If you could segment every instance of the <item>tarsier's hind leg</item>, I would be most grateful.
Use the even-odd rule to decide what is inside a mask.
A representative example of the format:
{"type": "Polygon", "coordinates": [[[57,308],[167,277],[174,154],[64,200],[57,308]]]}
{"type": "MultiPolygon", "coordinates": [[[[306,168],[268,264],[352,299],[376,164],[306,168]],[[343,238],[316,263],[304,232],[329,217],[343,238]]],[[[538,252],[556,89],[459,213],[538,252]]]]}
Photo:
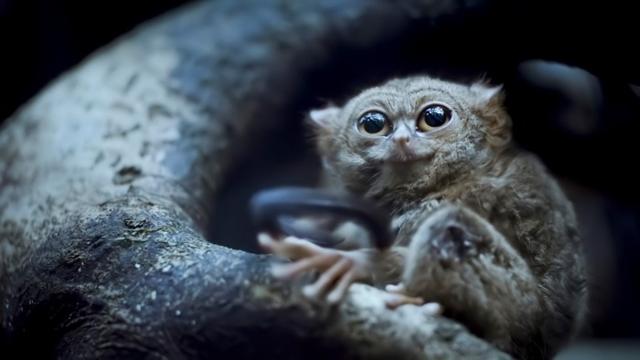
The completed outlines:
{"type": "Polygon", "coordinates": [[[405,294],[412,296],[419,296],[428,301],[435,301],[443,304],[445,314],[458,318],[469,327],[507,350],[511,345],[511,336],[525,333],[533,326],[523,319],[533,319],[540,308],[538,301],[536,282],[527,264],[517,252],[491,224],[471,210],[461,206],[445,205],[428,217],[415,233],[409,247],[407,262],[402,279],[405,294]]]}

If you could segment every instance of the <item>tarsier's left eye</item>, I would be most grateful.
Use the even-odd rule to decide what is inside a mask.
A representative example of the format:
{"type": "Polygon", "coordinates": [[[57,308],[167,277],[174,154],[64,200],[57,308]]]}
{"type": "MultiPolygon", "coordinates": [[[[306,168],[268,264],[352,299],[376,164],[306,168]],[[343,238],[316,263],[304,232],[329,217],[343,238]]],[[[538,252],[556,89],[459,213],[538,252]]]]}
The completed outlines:
{"type": "Polygon", "coordinates": [[[451,119],[452,114],[451,110],[443,105],[437,104],[433,104],[424,109],[418,120],[417,125],[417,130],[425,132],[444,125],[451,119]]]}
{"type": "Polygon", "coordinates": [[[358,122],[358,130],[369,135],[376,135],[383,136],[388,135],[391,130],[391,126],[389,121],[387,117],[382,113],[377,111],[370,111],[361,116],[358,122]]]}

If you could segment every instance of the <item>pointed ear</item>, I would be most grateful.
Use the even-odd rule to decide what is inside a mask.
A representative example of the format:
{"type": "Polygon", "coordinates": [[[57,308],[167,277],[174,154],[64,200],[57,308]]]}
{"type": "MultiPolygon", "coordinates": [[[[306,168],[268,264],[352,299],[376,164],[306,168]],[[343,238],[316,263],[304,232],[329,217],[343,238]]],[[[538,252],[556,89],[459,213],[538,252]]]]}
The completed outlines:
{"type": "Polygon", "coordinates": [[[495,86],[491,86],[484,82],[473,83],[470,89],[475,96],[475,111],[480,113],[486,125],[487,141],[493,146],[497,148],[501,148],[508,145],[511,140],[511,120],[509,116],[506,112],[503,105],[504,101],[504,93],[502,90],[502,85],[495,86]]]}
{"type": "Polygon", "coordinates": [[[341,108],[331,105],[325,108],[321,109],[311,110],[309,114],[310,123],[317,128],[327,130],[332,126],[330,125],[336,121],[341,108]]]}
{"type": "Polygon", "coordinates": [[[492,86],[484,81],[480,81],[482,82],[477,82],[471,85],[471,90],[476,96],[478,105],[501,105],[504,100],[504,94],[502,85],[492,86]]]}
{"type": "Polygon", "coordinates": [[[340,113],[341,109],[332,105],[327,106],[327,107],[310,111],[308,117],[308,121],[311,125],[311,129],[313,133],[317,149],[323,157],[334,152],[330,150],[335,141],[336,126],[337,120],[340,113]]]}

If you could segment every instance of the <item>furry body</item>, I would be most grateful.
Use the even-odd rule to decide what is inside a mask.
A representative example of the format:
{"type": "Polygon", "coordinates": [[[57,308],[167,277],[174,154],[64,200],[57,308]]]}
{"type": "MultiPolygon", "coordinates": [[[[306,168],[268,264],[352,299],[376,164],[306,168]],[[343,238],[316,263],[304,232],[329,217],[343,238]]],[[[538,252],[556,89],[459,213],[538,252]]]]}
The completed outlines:
{"type": "MultiPolygon", "coordinates": [[[[518,149],[511,142],[511,120],[503,108],[501,90],[481,84],[467,86],[425,77],[411,77],[392,81],[364,91],[340,108],[331,106],[310,113],[325,171],[326,187],[374,200],[392,214],[396,240],[391,250],[373,253],[369,250],[344,251],[340,261],[317,262],[312,266],[298,266],[296,270],[317,269],[327,274],[310,293],[317,295],[352,281],[361,281],[380,286],[400,283],[403,294],[442,304],[446,315],[456,319],[500,348],[522,358],[549,358],[578,330],[584,317],[586,294],[582,250],[573,209],[558,185],[537,158],[518,149]]],[[[316,252],[294,259],[311,258],[316,252]]]]}

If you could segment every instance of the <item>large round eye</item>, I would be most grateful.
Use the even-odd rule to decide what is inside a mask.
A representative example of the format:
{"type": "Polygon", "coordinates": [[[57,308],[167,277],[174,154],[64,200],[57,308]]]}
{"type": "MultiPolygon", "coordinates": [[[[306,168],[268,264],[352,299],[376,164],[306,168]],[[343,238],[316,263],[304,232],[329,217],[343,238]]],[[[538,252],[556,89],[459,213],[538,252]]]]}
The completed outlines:
{"type": "Polygon", "coordinates": [[[452,113],[450,109],[442,105],[438,104],[434,104],[427,107],[423,112],[418,120],[417,125],[417,129],[424,132],[429,131],[435,128],[442,126],[448,122],[451,118],[452,113]]]}
{"type": "Polygon", "coordinates": [[[367,134],[372,135],[378,135],[382,136],[386,135],[390,132],[391,128],[390,124],[387,118],[383,113],[375,111],[371,111],[366,113],[359,118],[358,123],[358,130],[367,134]]]}

